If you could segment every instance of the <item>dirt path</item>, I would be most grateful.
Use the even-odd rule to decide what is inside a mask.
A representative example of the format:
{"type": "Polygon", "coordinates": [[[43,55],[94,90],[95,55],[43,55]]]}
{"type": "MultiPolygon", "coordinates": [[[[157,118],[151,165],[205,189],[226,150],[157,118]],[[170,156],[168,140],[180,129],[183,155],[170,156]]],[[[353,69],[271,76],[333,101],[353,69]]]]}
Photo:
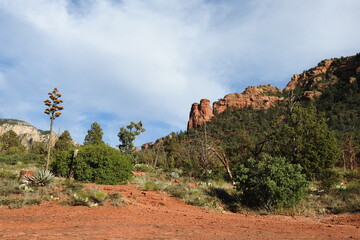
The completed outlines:
{"type": "Polygon", "coordinates": [[[274,216],[259,216],[229,213],[223,213],[211,212],[191,206],[185,204],[175,198],[156,192],[147,192],[143,194],[133,186],[99,186],[103,190],[109,192],[119,192],[130,201],[130,205],[116,207],[109,205],[103,207],[63,206],[56,201],[43,203],[39,206],[34,206],[11,210],[6,207],[0,207],[0,239],[36,239],[40,240],[87,239],[176,239],[318,239],[337,239],[360,239],[360,214],[332,216],[327,218],[317,219],[302,217],[274,216]]]}

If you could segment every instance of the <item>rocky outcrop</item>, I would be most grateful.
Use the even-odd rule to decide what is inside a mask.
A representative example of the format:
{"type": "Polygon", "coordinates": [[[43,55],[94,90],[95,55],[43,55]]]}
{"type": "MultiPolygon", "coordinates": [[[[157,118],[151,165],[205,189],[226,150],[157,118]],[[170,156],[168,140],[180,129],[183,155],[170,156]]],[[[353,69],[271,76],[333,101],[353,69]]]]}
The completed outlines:
{"type": "Polygon", "coordinates": [[[285,88],[284,91],[290,91],[295,89],[296,88],[302,88],[307,87],[316,88],[317,90],[321,90],[325,87],[331,83],[327,81],[327,84],[318,84],[323,80],[322,76],[330,70],[335,60],[336,59],[327,59],[329,60],[324,60],[319,63],[317,67],[312,68],[300,74],[295,74],[285,88]]]}
{"type": "Polygon", "coordinates": [[[155,144],[154,142],[150,142],[146,143],[141,146],[141,150],[145,150],[153,148],[155,144]]]}
{"type": "Polygon", "coordinates": [[[279,88],[275,88],[271,85],[260,85],[256,87],[250,87],[246,88],[244,92],[240,94],[238,93],[228,94],[222,99],[213,103],[214,112],[218,113],[222,113],[226,108],[235,109],[242,109],[246,108],[259,109],[267,109],[273,106],[277,102],[283,98],[279,96],[283,93],[279,88]]]}
{"type": "MultiPolygon", "coordinates": [[[[0,122],[0,135],[1,135],[11,130],[15,132],[19,137],[21,141],[21,142],[27,149],[31,148],[34,143],[37,142],[42,142],[47,143],[49,134],[48,135],[49,132],[42,131],[36,128],[30,124],[24,121],[17,120],[11,119],[1,119],[0,122]]],[[[55,142],[57,138],[56,134],[53,133],[53,143],[55,142]]]]}
{"type": "Polygon", "coordinates": [[[283,99],[281,96],[282,92],[279,88],[275,88],[271,85],[260,85],[256,87],[250,87],[246,88],[244,92],[240,94],[238,93],[228,94],[222,99],[213,103],[213,107],[210,107],[210,101],[207,99],[201,99],[200,104],[196,103],[193,103],[190,113],[190,117],[188,123],[188,129],[196,128],[202,126],[206,122],[210,121],[213,116],[222,112],[229,108],[232,109],[241,109],[250,107],[253,109],[267,109],[273,106],[278,101],[283,99]]]}
{"type": "Polygon", "coordinates": [[[196,128],[201,126],[206,122],[210,121],[210,119],[214,116],[213,111],[210,105],[210,100],[206,99],[201,99],[200,104],[196,103],[193,103],[191,108],[190,115],[188,123],[188,129],[196,128]]]}

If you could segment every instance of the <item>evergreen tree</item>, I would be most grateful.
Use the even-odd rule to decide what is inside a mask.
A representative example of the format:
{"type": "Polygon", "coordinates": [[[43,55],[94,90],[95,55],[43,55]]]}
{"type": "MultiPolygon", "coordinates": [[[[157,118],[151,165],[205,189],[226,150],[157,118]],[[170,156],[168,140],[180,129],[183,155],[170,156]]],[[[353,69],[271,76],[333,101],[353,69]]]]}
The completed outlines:
{"type": "Polygon", "coordinates": [[[133,141],[135,140],[138,135],[145,131],[146,130],[142,127],[142,123],[141,121],[137,123],[131,121],[130,125],[126,126],[126,128],[122,127],[121,126],[120,131],[118,134],[119,140],[122,143],[119,145],[119,149],[122,150],[132,150],[134,147],[133,141]]]}
{"type": "Polygon", "coordinates": [[[70,149],[73,145],[73,139],[72,139],[69,131],[67,130],[65,130],[59,137],[55,144],[54,149],[57,151],[62,151],[70,149]]]}
{"type": "Polygon", "coordinates": [[[93,122],[91,126],[91,129],[89,129],[87,134],[85,137],[84,141],[84,145],[93,144],[102,144],[104,143],[102,139],[103,134],[102,130],[100,126],[97,122],[93,122]]]}
{"type": "Polygon", "coordinates": [[[334,177],[333,167],[336,161],[338,161],[340,157],[340,151],[334,133],[328,129],[324,115],[324,114],[317,112],[316,108],[312,106],[306,108],[296,105],[290,115],[285,118],[283,126],[279,130],[275,146],[275,151],[274,155],[278,156],[282,156],[290,160],[292,163],[299,164],[303,167],[304,171],[308,178],[312,180],[314,179],[322,181],[326,185],[330,184],[334,177]]]}

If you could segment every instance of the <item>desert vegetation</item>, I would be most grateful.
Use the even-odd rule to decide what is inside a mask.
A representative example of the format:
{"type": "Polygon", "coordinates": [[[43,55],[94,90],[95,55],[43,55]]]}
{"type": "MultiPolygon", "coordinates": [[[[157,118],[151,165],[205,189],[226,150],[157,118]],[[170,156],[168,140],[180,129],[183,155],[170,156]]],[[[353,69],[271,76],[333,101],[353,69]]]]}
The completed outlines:
{"type": "MultiPolygon", "coordinates": [[[[186,203],[218,211],[249,212],[258,212],[308,215],[329,213],[356,212],[360,211],[360,138],[359,112],[360,92],[360,79],[359,74],[348,77],[340,73],[327,76],[325,73],[320,83],[328,81],[332,82],[315,101],[300,97],[303,92],[312,90],[313,85],[307,85],[290,92],[274,93],[286,100],[277,102],[276,106],[266,109],[255,109],[251,108],[233,109],[229,108],[221,113],[216,113],[210,121],[197,128],[171,134],[159,140],[151,146],[140,151],[134,151],[134,139],[145,130],[142,122],[132,122],[125,127],[121,127],[118,136],[120,142],[116,149],[104,143],[101,126],[96,122],[91,125],[85,137],[83,145],[75,145],[69,131],[64,131],[54,144],[35,143],[29,148],[24,147],[15,132],[9,131],[0,136],[0,204],[15,208],[33,204],[39,204],[43,201],[59,201],[64,204],[94,207],[110,203],[116,207],[126,203],[121,193],[101,191],[97,186],[88,187],[87,183],[94,183],[102,185],[135,184],[143,191],[160,191],[181,199],[186,203]]],[[[45,113],[50,115],[50,133],[55,119],[63,108],[59,105],[61,95],[56,88],[49,94],[50,100],[45,101],[46,108],[45,113]]],[[[354,61],[359,61],[360,55],[352,57],[354,61]]]]}

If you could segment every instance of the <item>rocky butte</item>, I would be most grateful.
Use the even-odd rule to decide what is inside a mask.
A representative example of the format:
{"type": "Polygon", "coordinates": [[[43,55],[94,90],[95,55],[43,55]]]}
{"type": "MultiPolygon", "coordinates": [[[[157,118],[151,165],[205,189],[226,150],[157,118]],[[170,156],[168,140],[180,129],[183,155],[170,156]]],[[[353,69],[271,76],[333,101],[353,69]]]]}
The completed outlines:
{"type": "Polygon", "coordinates": [[[211,108],[209,99],[203,99],[199,103],[193,103],[190,111],[188,125],[188,130],[202,126],[205,122],[209,122],[217,114],[221,113],[227,109],[242,109],[246,108],[257,109],[267,109],[274,106],[280,101],[288,100],[291,97],[296,97],[300,99],[314,101],[321,95],[323,90],[330,85],[336,83],[340,78],[350,82],[356,81],[355,76],[360,75],[360,53],[355,56],[337,58],[329,59],[321,61],[318,65],[300,74],[295,74],[285,88],[281,90],[270,85],[264,85],[254,86],[246,88],[244,92],[228,94],[223,98],[213,103],[211,108]]]}

